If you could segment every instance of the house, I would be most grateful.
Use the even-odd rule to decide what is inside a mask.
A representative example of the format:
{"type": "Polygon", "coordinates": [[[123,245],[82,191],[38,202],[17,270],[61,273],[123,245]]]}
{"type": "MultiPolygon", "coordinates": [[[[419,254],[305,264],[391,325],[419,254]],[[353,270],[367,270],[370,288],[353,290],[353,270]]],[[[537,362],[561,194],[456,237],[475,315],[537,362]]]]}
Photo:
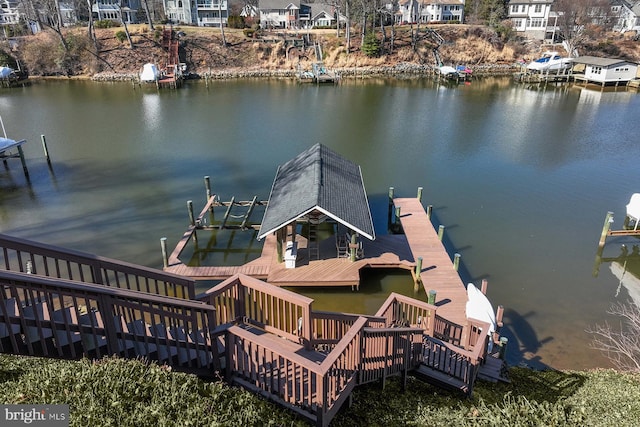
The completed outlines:
{"type": "Polygon", "coordinates": [[[554,39],[557,17],[551,10],[554,0],[510,0],[507,5],[507,13],[513,28],[516,32],[523,36],[533,39],[543,40],[548,39],[554,39]]]}
{"type": "Polygon", "coordinates": [[[640,31],[640,1],[632,1],[620,0],[618,4],[612,6],[612,12],[617,13],[618,19],[614,29],[615,29],[621,32],[632,31],[640,31]]]}
{"type": "Polygon", "coordinates": [[[4,26],[18,24],[20,19],[20,12],[19,8],[22,2],[15,0],[2,0],[0,3],[0,25],[4,26]]]}
{"type": "Polygon", "coordinates": [[[261,28],[270,29],[276,28],[281,29],[288,29],[307,28],[311,25],[310,21],[311,15],[311,6],[300,3],[300,0],[259,0],[258,7],[260,14],[260,24],[261,28]]]}
{"type": "Polygon", "coordinates": [[[417,9],[420,22],[426,23],[437,22],[447,22],[456,21],[460,23],[464,21],[464,12],[465,0],[419,0],[417,9]]]}
{"type": "Polygon", "coordinates": [[[166,17],[172,23],[194,24],[198,26],[214,26],[218,27],[222,23],[223,26],[227,26],[229,13],[227,0],[163,0],[163,5],[166,17]]]}
{"type": "Polygon", "coordinates": [[[422,23],[445,22],[457,21],[461,23],[464,19],[464,10],[465,0],[400,0],[398,3],[398,9],[396,13],[396,23],[401,24],[420,22],[422,23]]]}
{"type": "Polygon", "coordinates": [[[342,25],[346,23],[347,19],[345,15],[341,14],[339,9],[334,4],[322,3],[311,3],[310,24],[313,27],[321,26],[328,27],[336,25],[336,19],[342,25]]]}
{"type": "Polygon", "coordinates": [[[626,83],[636,78],[638,71],[638,64],[627,60],[606,58],[591,56],[582,56],[573,59],[574,67],[574,72],[584,69],[584,73],[574,74],[574,79],[583,81],[586,83],[595,83],[603,85],[626,83]]]}
{"type": "Polygon", "coordinates": [[[138,11],[141,7],[140,0],[96,0],[92,7],[92,12],[94,20],[109,20],[121,23],[133,24],[139,22],[137,17],[138,11]]]}

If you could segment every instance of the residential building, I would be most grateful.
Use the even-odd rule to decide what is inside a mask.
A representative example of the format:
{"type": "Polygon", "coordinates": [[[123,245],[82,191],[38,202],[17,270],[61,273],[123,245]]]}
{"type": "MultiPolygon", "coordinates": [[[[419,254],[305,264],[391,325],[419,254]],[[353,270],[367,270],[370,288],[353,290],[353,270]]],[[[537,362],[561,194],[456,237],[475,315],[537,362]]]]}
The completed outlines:
{"type": "Polygon", "coordinates": [[[121,23],[133,24],[139,22],[138,17],[138,11],[141,7],[140,0],[96,0],[92,7],[93,18],[96,20],[109,20],[121,23]]]}
{"type": "Polygon", "coordinates": [[[618,19],[614,29],[622,32],[631,31],[640,31],[640,1],[633,1],[619,0],[618,4],[612,5],[612,11],[617,12],[618,19]]]}
{"type": "Polygon", "coordinates": [[[507,14],[512,23],[513,29],[519,34],[529,38],[541,40],[549,39],[554,37],[555,29],[557,20],[557,16],[551,12],[553,0],[510,0],[507,5],[507,14]]]}
{"type": "Polygon", "coordinates": [[[636,78],[638,70],[638,64],[636,63],[620,59],[607,58],[591,56],[581,56],[573,60],[574,64],[584,64],[584,74],[575,76],[576,80],[580,79],[589,82],[598,83],[602,85],[616,83],[625,83],[636,78]]]}
{"type": "Polygon", "coordinates": [[[396,13],[396,23],[401,24],[421,22],[422,23],[430,23],[463,22],[464,18],[464,10],[465,0],[400,0],[398,4],[398,9],[396,13]]]}
{"type": "Polygon", "coordinates": [[[322,26],[327,27],[336,25],[336,20],[343,26],[347,21],[346,16],[340,13],[340,10],[335,5],[326,3],[320,3],[316,2],[316,3],[311,4],[310,15],[310,25],[313,27],[322,26]]]}
{"type": "Polygon", "coordinates": [[[258,4],[258,8],[260,12],[260,26],[263,28],[276,28],[287,29],[306,28],[310,27],[311,11],[311,6],[300,3],[300,0],[259,0],[258,4]]]}
{"type": "Polygon", "coordinates": [[[172,23],[194,24],[200,26],[218,26],[222,23],[223,26],[227,26],[229,13],[227,0],[163,0],[166,18],[172,23]]]}

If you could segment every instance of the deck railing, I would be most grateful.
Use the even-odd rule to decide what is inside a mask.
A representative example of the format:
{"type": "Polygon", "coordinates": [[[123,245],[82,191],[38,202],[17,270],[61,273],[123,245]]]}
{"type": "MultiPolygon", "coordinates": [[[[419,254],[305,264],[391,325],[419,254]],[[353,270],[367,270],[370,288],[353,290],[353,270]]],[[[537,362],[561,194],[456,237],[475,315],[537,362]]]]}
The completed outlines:
{"type": "Polygon", "coordinates": [[[215,309],[204,303],[68,280],[0,270],[0,352],[78,359],[83,356],[97,358],[107,355],[119,355],[125,357],[144,357],[174,366],[211,374],[220,368],[216,342],[212,333],[215,328],[215,309]]]}
{"type": "Polygon", "coordinates": [[[366,317],[368,320],[368,327],[375,328],[383,328],[387,326],[386,319],[381,317],[369,316],[365,316],[354,314],[319,311],[314,310],[311,314],[312,324],[312,335],[313,333],[312,346],[315,348],[319,348],[325,351],[330,350],[338,343],[351,328],[356,321],[361,317],[366,317]]]}
{"type": "Polygon", "coordinates": [[[433,335],[435,327],[437,307],[396,293],[391,293],[376,314],[376,316],[385,318],[387,322],[387,326],[409,326],[422,328],[427,335],[433,335]]]}
{"type": "Polygon", "coordinates": [[[145,292],[160,295],[191,299],[195,297],[195,282],[191,279],[163,272],[158,270],[68,249],[61,249],[57,247],[0,234],[0,267],[10,271],[29,273],[50,277],[65,279],[145,292]]]}
{"type": "Polygon", "coordinates": [[[273,286],[265,286],[264,282],[245,275],[235,275],[197,297],[199,300],[207,302],[217,309],[217,323],[222,327],[241,320],[259,327],[266,331],[300,343],[307,347],[311,347],[312,334],[311,329],[311,299],[295,293],[273,286]]]}

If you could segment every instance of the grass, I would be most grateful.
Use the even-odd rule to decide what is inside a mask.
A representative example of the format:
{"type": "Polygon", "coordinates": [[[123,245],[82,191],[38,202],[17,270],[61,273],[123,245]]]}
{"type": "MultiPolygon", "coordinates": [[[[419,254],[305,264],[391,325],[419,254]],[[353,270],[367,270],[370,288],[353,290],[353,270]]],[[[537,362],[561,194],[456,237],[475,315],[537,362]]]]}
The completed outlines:
{"type": "MultiPolygon", "coordinates": [[[[109,358],[98,361],[67,361],[0,355],[0,402],[7,404],[70,404],[72,426],[305,426],[305,422],[292,413],[253,394],[218,381],[206,382],[191,375],[172,371],[168,368],[135,360],[109,358]]],[[[378,384],[355,388],[353,406],[342,408],[332,426],[495,426],[635,426],[640,418],[640,375],[601,370],[584,372],[534,371],[522,368],[511,368],[511,384],[495,384],[478,381],[471,398],[447,392],[410,377],[406,391],[401,392],[399,380],[389,380],[383,390],[378,384]]]]}

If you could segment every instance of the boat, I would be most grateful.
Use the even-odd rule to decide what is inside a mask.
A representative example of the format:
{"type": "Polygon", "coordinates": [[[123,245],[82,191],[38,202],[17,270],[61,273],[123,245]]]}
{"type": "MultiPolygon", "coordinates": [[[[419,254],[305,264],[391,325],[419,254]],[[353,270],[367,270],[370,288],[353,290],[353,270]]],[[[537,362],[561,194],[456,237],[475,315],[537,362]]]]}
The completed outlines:
{"type": "Polygon", "coordinates": [[[14,70],[9,67],[3,66],[1,67],[0,68],[0,79],[8,79],[13,76],[15,75],[14,70]]]}
{"type": "Polygon", "coordinates": [[[552,51],[546,51],[540,58],[527,64],[526,69],[530,71],[543,72],[565,70],[571,67],[572,65],[573,58],[563,57],[558,54],[558,52],[552,51]]]}
{"type": "Polygon", "coordinates": [[[150,63],[146,63],[143,67],[140,73],[140,82],[157,82],[161,77],[161,73],[159,69],[156,64],[150,63]]]}
{"type": "Polygon", "coordinates": [[[494,311],[491,303],[487,297],[470,282],[467,286],[467,290],[468,300],[466,304],[466,314],[467,318],[476,319],[485,322],[489,324],[489,329],[486,334],[490,337],[488,347],[488,351],[492,351],[493,341],[491,338],[496,330],[497,323],[494,311]]]}
{"type": "Polygon", "coordinates": [[[453,79],[457,79],[458,77],[458,73],[457,69],[451,66],[447,66],[443,65],[439,67],[439,71],[441,75],[442,76],[446,78],[453,79]]]}

